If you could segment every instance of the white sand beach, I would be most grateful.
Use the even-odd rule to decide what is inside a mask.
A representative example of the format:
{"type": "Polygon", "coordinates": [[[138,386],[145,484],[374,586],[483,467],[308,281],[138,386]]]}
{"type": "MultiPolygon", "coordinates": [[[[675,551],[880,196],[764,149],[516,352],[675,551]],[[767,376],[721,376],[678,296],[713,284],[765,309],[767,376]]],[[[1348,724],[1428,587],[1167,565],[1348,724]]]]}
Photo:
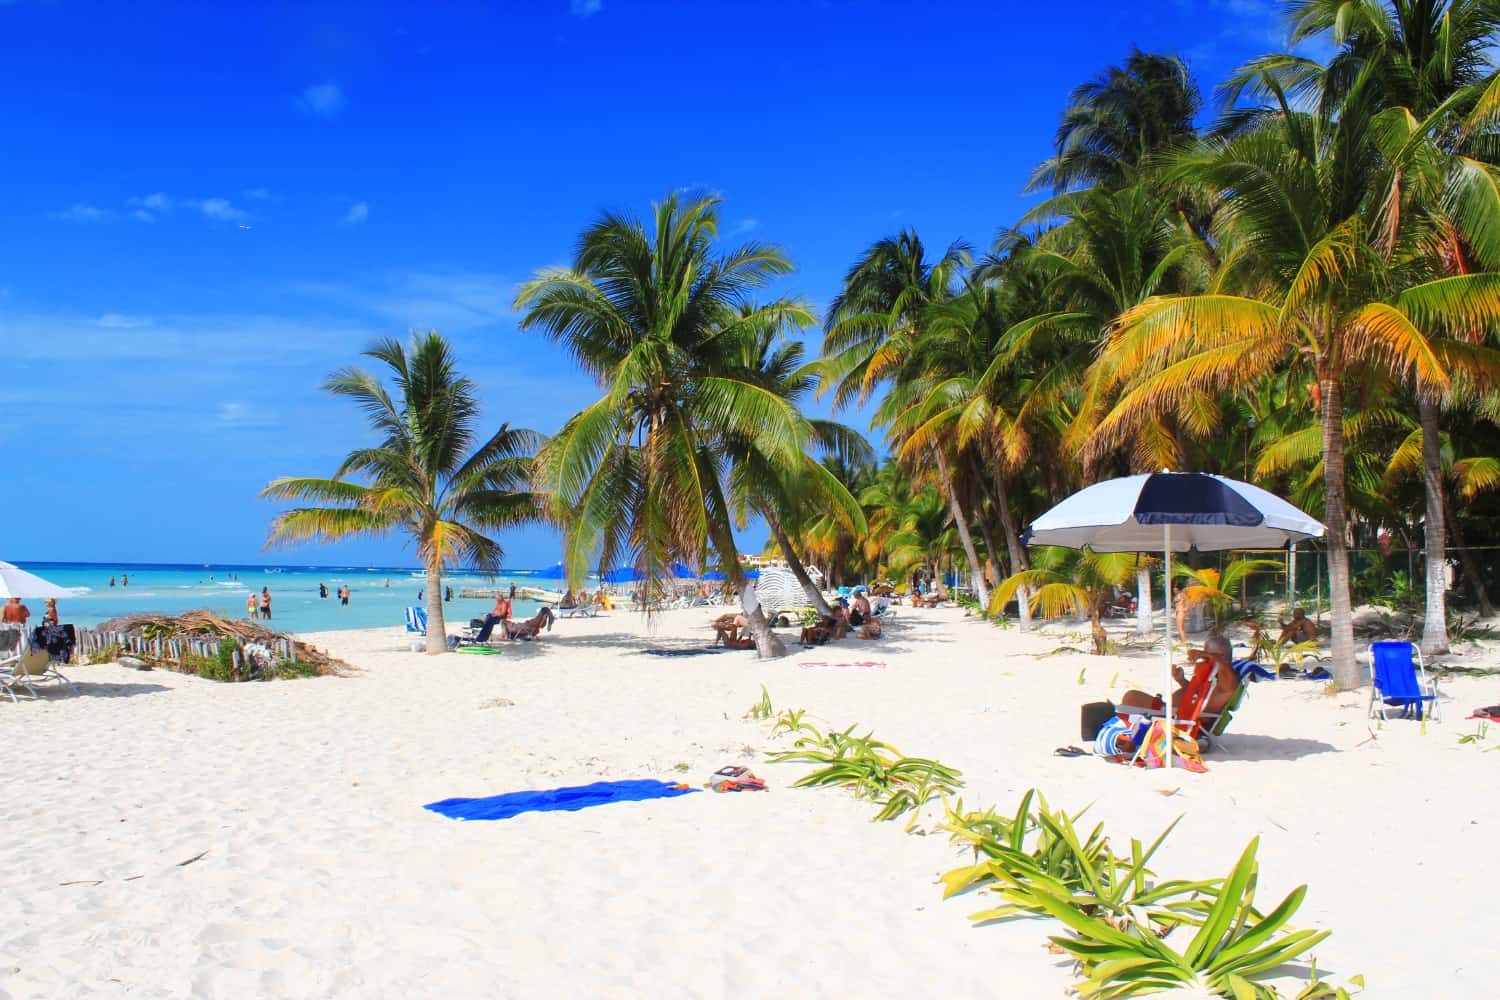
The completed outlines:
{"type": "Polygon", "coordinates": [[[942,902],[937,876],[965,860],[944,835],[912,836],[839,790],[788,788],[806,766],[766,764],[762,753],[790,742],[742,715],[766,687],[776,708],[804,708],[823,725],[858,723],[911,755],[933,757],[964,771],[964,803],[1012,809],[1027,787],[1100,820],[1121,844],[1185,817],[1154,867],[1167,877],[1223,875],[1252,836],[1260,836],[1264,903],[1305,882],[1310,895],[1296,923],[1335,932],[1315,953],[1320,972],[1337,980],[1362,972],[1371,998],[1473,996],[1489,986],[1482,960],[1496,926],[1482,873],[1492,868],[1500,806],[1491,796],[1500,756],[1458,743],[1471,708],[1500,701],[1495,679],[1447,681],[1442,724],[1366,724],[1363,693],[1328,697],[1316,682],[1258,684],[1205,774],[1144,772],[1052,752],[1078,740],[1078,705],[1136,685],[1157,690],[1158,657],[1035,656],[1058,645],[1059,637],[998,630],[950,610],[904,610],[878,643],[847,641],[766,663],[747,651],[695,657],[644,656],[643,648],[706,643],[707,610],[664,614],[653,632],[633,613],[562,622],[541,640],[489,656],[413,654],[397,628],[312,637],[359,668],[351,677],[233,685],[112,665],[72,667],[82,695],[0,704],[9,773],[0,802],[0,995],[7,997],[454,997],[1065,996],[1071,972],[1043,943],[1059,925],[1030,919],[976,929],[965,917],[987,904],[973,896],[942,902]],[[632,777],[702,782],[724,763],[749,763],[771,786],[769,793],[703,794],[484,822],[456,822],[421,808],[434,800],[632,777]],[[807,667],[863,660],[880,667],[807,667]]]}

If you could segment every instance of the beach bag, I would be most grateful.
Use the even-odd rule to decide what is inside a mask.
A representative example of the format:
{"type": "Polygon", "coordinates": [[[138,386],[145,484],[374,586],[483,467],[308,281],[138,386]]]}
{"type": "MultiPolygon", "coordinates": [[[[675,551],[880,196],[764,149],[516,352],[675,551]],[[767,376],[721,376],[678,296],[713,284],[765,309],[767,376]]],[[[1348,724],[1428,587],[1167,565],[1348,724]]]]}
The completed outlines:
{"type": "Polygon", "coordinates": [[[1112,702],[1104,701],[1086,704],[1081,707],[1081,738],[1088,741],[1092,741],[1107,720],[1117,714],[1116,706],[1112,702]]]}
{"type": "MultiPolygon", "coordinates": [[[[1152,721],[1141,747],[1138,760],[1146,768],[1161,768],[1165,766],[1167,727],[1164,718],[1152,721]]],[[[1173,753],[1172,766],[1196,773],[1207,772],[1197,742],[1175,733],[1172,739],[1173,753]]]]}

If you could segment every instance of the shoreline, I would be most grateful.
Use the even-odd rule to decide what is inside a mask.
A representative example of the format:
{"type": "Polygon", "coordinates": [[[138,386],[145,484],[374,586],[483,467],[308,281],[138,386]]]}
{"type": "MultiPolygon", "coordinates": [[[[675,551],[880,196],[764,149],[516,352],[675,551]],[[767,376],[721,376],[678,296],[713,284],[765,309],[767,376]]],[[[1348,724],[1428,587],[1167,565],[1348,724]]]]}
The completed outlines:
{"type": "MultiPolygon", "coordinates": [[[[1477,961],[1488,923],[1484,901],[1449,890],[1487,855],[1500,808],[1473,792],[1488,785],[1496,758],[1458,743],[1469,708],[1494,702],[1492,679],[1446,680],[1444,723],[1363,725],[1364,692],[1328,698],[1316,683],[1276,682],[1255,686],[1206,774],[1139,772],[1090,759],[1058,759],[1051,749],[1078,741],[1078,705],[1159,676],[1154,656],[1047,655],[1067,630],[1028,634],[986,626],[955,609],[901,609],[878,642],[849,640],[762,663],[750,652],[652,657],[645,648],[708,645],[714,608],[565,620],[533,643],[508,643],[497,656],[428,656],[405,649],[401,626],[297,634],[358,668],[348,676],[228,686],[183,675],[90,665],[67,671],[83,694],[0,707],[19,745],[47,747],[59,781],[32,782],[0,807],[0,856],[19,876],[0,909],[0,986],[19,996],[130,992],[146,996],[534,995],[545,990],[591,995],[678,994],[939,995],[992,990],[999,969],[1017,996],[1061,996],[1071,979],[1063,962],[1040,947],[1057,926],[1031,920],[974,928],[965,916],[991,904],[982,893],[942,902],[937,876],[963,862],[942,833],[914,837],[840,790],[789,788],[807,766],[765,763],[764,753],[791,744],[744,714],[766,689],[776,709],[803,709],[822,726],[849,727],[962,770],[964,805],[1011,810],[1028,787],[1104,826],[1121,847],[1185,817],[1152,868],[1171,878],[1222,876],[1251,836],[1261,835],[1262,899],[1270,904],[1304,881],[1310,894],[1295,923],[1334,932],[1315,954],[1325,977],[1367,976],[1370,996],[1465,995],[1485,983],[1477,961]],[[490,822],[456,823],[421,809],[433,800],[631,777],[704,782],[715,768],[747,763],[772,790],[742,795],[701,794],[490,822]],[[1401,917],[1431,931],[1420,955],[1388,948],[1389,911],[1370,901],[1402,899],[1401,917]],[[1379,864],[1379,896],[1366,889],[1379,864]]],[[[1465,663],[1497,659],[1490,643],[1465,663]]]]}

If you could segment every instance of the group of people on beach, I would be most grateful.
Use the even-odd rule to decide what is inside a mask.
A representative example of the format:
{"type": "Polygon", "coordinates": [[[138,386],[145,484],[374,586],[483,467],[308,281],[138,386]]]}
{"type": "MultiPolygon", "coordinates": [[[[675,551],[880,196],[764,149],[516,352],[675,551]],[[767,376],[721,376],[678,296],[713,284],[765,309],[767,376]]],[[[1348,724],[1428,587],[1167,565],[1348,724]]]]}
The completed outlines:
{"type": "Polygon", "coordinates": [[[264,587],[259,594],[252,592],[247,596],[246,607],[247,617],[252,619],[263,618],[268,620],[272,618],[272,598],[268,588],[264,587]]]}
{"type": "MultiPolygon", "coordinates": [[[[31,614],[29,607],[23,603],[20,597],[10,597],[0,609],[0,624],[25,626],[28,622],[31,614]]],[[[42,621],[43,625],[55,625],[59,623],[57,604],[56,599],[48,598],[46,602],[42,621]]]]}
{"type": "Polygon", "coordinates": [[[820,615],[818,621],[803,628],[799,640],[800,645],[807,647],[821,645],[829,641],[842,639],[853,630],[860,639],[872,640],[880,637],[882,630],[880,619],[873,614],[871,605],[864,590],[858,588],[854,593],[852,602],[847,598],[840,596],[833,605],[831,614],[820,615]]]}

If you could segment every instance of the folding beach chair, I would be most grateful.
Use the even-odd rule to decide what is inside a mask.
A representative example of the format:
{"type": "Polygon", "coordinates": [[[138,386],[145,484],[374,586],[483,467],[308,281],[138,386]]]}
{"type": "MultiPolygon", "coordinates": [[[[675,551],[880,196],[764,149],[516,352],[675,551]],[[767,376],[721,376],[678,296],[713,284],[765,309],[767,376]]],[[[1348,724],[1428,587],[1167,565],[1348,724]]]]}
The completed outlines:
{"type": "Polygon", "coordinates": [[[1232,721],[1235,713],[1241,707],[1248,691],[1249,685],[1243,674],[1231,698],[1218,713],[1202,711],[1199,716],[1200,726],[1197,741],[1201,749],[1205,751],[1212,749],[1217,738],[1225,732],[1232,721]]]}
{"type": "Polygon", "coordinates": [[[406,623],[405,630],[407,634],[427,635],[428,620],[425,608],[414,606],[408,606],[405,610],[405,617],[406,623]]]}
{"type": "MultiPolygon", "coordinates": [[[[1217,661],[1207,656],[1201,656],[1194,660],[1193,671],[1173,718],[1173,725],[1178,735],[1202,744],[1204,732],[1203,711],[1217,684],[1217,661]]],[[[1132,707],[1127,711],[1151,718],[1163,717],[1165,712],[1155,709],[1143,709],[1132,707]]],[[[1143,741],[1137,748],[1132,760],[1139,761],[1147,749],[1147,744],[1143,741]]]]}
{"type": "Polygon", "coordinates": [[[1419,648],[1414,643],[1385,641],[1372,643],[1370,653],[1370,665],[1372,685],[1368,714],[1372,717],[1378,712],[1382,720],[1388,719],[1391,709],[1400,709],[1399,717],[1414,717],[1418,720],[1424,719],[1424,702],[1432,702],[1426,717],[1440,721],[1437,679],[1427,677],[1419,648]]]}
{"type": "Polygon", "coordinates": [[[67,686],[74,694],[78,693],[76,686],[56,668],[46,650],[29,650],[24,628],[12,628],[0,628],[0,684],[15,703],[15,688],[22,688],[34,697],[38,697],[37,685],[59,683],[67,686]]]}
{"type": "Polygon", "coordinates": [[[0,685],[11,698],[13,702],[18,702],[12,686],[16,683],[15,667],[19,665],[25,654],[26,646],[23,626],[0,625],[0,685]]]}

